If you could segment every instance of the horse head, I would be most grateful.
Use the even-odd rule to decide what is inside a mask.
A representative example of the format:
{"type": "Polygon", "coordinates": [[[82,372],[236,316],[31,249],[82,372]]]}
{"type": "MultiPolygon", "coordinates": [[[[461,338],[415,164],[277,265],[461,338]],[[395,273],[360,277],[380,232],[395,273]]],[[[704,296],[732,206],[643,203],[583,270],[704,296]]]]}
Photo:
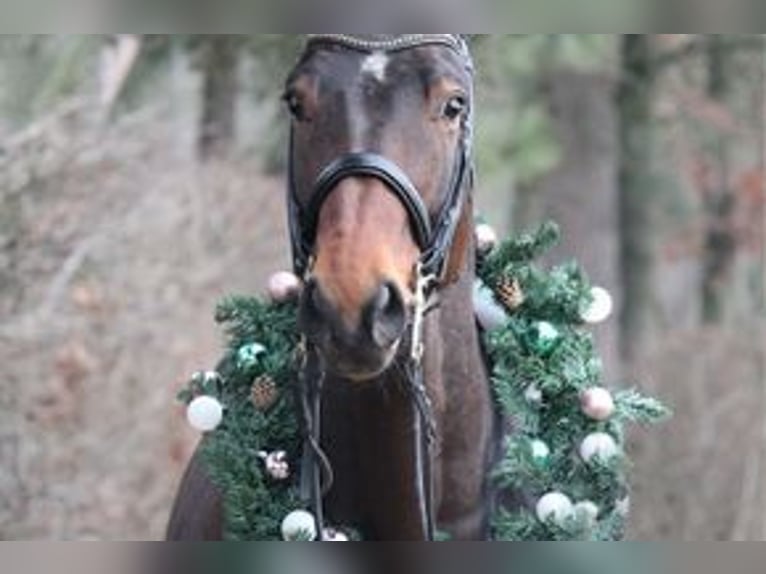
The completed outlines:
{"type": "Polygon", "coordinates": [[[304,333],[320,354],[327,370],[352,381],[367,381],[388,370],[405,340],[413,315],[419,271],[425,270],[444,283],[451,282],[462,265],[462,258],[470,233],[470,208],[462,194],[470,178],[470,119],[472,103],[472,70],[465,43],[457,35],[375,35],[371,36],[319,35],[311,38],[301,59],[288,78],[284,99],[292,117],[290,214],[296,269],[307,279],[299,313],[304,333]]]}

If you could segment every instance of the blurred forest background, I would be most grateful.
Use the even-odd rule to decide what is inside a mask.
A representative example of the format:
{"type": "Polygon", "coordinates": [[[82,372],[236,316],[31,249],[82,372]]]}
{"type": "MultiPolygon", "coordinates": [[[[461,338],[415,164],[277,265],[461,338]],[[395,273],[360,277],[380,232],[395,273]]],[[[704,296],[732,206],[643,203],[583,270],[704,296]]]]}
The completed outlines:
{"type": "MultiPolygon", "coordinates": [[[[288,265],[283,209],[286,121],[278,103],[283,80],[303,41],[296,35],[126,35],[2,35],[0,43],[0,539],[149,539],[161,537],[176,483],[196,440],[174,403],[175,392],[194,371],[214,365],[222,339],[212,319],[213,304],[225,294],[260,292],[269,274],[288,265]]],[[[490,221],[502,231],[519,231],[554,217],[566,231],[556,259],[579,258],[596,282],[614,292],[621,310],[597,333],[612,383],[640,386],[669,402],[677,416],[658,430],[636,434],[632,538],[656,540],[766,540],[766,380],[764,362],[766,40],[758,35],[481,35],[473,38],[478,70],[479,204],[490,221]]]]}

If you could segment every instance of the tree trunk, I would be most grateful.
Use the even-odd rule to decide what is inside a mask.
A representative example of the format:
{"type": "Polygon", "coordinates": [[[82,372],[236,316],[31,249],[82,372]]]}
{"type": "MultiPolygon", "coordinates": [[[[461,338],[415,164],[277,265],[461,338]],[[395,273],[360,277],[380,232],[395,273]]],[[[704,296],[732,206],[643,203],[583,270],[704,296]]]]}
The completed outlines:
{"type": "MultiPolygon", "coordinates": [[[[714,135],[709,154],[713,178],[705,192],[705,211],[706,233],[704,246],[702,288],[702,315],[704,323],[715,324],[725,321],[727,312],[726,302],[731,293],[737,246],[736,230],[733,221],[736,205],[736,196],[730,186],[731,160],[731,136],[719,130],[714,135]]],[[[708,49],[708,96],[719,106],[726,107],[731,93],[731,74],[734,69],[733,50],[725,45],[724,37],[720,35],[711,35],[708,49]]]]}
{"type": "MultiPolygon", "coordinates": [[[[560,70],[549,74],[544,92],[552,122],[561,151],[561,161],[553,171],[541,180],[534,194],[544,202],[545,217],[551,218],[561,226],[564,236],[564,243],[551,253],[556,260],[567,260],[575,258],[580,262],[595,284],[606,288],[615,294],[619,293],[617,197],[617,119],[614,104],[615,83],[603,75],[585,72],[560,70]]],[[[619,326],[611,320],[595,330],[607,378],[614,380],[619,379],[619,326]]]]}
{"type": "Polygon", "coordinates": [[[622,357],[628,364],[646,355],[651,346],[653,319],[655,303],[656,245],[656,222],[654,200],[657,184],[653,155],[655,141],[653,107],[656,84],[655,51],[651,34],[629,34],[624,37],[621,49],[621,63],[622,73],[618,96],[618,107],[620,118],[620,147],[621,155],[619,173],[620,195],[619,201],[621,278],[624,291],[624,299],[620,317],[622,357]]]}
{"type": "Polygon", "coordinates": [[[202,46],[202,69],[203,79],[202,112],[198,143],[199,157],[204,160],[224,156],[231,152],[235,139],[236,104],[238,93],[238,68],[240,53],[240,39],[235,35],[216,34],[205,36],[202,46]]]}

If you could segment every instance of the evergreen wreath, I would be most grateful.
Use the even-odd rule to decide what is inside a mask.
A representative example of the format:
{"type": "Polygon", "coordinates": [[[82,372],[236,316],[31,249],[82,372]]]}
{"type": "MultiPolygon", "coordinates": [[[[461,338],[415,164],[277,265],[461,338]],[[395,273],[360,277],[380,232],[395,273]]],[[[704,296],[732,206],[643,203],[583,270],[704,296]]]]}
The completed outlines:
{"type": "MultiPolygon", "coordinates": [[[[573,263],[546,271],[534,262],[560,240],[558,227],[549,223],[534,232],[486,249],[479,259],[476,300],[482,322],[496,406],[510,426],[503,458],[490,477],[499,488],[523,492],[528,503],[517,511],[499,510],[492,520],[492,539],[500,541],[606,541],[623,539],[629,507],[628,458],[624,452],[626,423],[655,424],[670,414],[658,401],[631,390],[609,391],[601,386],[602,366],[586,324],[602,322],[611,314],[612,302],[606,290],[592,287],[582,270],[573,263]]],[[[301,341],[296,322],[296,303],[281,295],[282,302],[266,302],[250,297],[229,298],[218,307],[215,319],[225,326],[229,341],[228,350],[215,372],[198,372],[178,397],[188,406],[189,423],[205,433],[201,447],[202,459],[211,478],[223,494],[226,539],[248,541],[317,539],[313,518],[298,493],[302,440],[294,397],[302,359],[301,341]]],[[[349,530],[326,532],[323,539],[341,541],[359,538],[349,530]]],[[[477,236],[493,235],[480,225],[477,236]]]]}

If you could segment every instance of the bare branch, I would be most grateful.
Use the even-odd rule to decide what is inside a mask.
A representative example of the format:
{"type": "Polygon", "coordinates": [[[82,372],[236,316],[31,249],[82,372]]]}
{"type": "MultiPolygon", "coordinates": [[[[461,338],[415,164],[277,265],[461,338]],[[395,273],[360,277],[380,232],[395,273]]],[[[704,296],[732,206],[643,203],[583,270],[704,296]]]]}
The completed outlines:
{"type": "Polygon", "coordinates": [[[109,112],[119,97],[138,59],[142,46],[142,36],[134,34],[118,34],[113,43],[104,48],[101,66],[101,87],[100,102],[105,112],[109,112]]]}

